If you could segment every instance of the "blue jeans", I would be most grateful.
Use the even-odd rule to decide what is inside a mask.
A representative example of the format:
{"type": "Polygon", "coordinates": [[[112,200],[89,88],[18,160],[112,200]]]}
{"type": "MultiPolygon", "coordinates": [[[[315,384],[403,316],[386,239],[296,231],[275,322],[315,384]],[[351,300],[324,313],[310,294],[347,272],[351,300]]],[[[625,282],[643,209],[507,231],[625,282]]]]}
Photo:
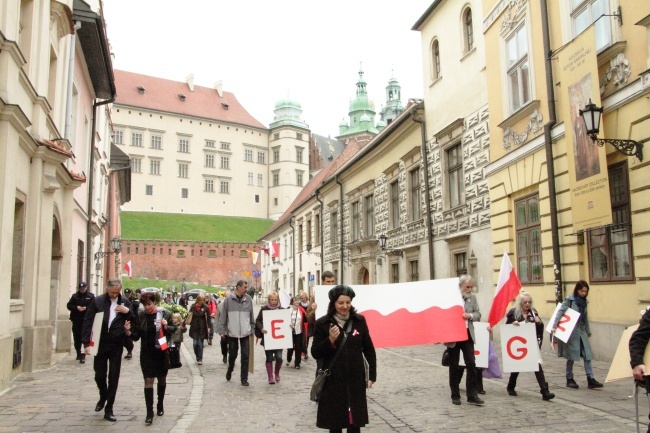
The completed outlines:
{"type": "Polygon", "coordinates": [[[202,361],[203,355],[203,339],[193,339],[193,347],[195,355],[196,355],[197,361],[202,361]]]}
{"type": "MultiPolygon", "coordinates": [[[[573,379],[573,369],[574,361],[572,360],[567,360],[566,365],[566,376],[567,380],[573,379]]],[[[591,362],[591,360],[584,360],[584,365],[586,376],[593,379],[594,377],[591,362]]]]}
{"type": "Polygon", "coordinates": [[[278,349],[274,350],[265,350],[266,360],[267,364],[273,361],[275,356],[275,361],[281,364],[283,360],[282,357],[282,349],[278,349]]]}

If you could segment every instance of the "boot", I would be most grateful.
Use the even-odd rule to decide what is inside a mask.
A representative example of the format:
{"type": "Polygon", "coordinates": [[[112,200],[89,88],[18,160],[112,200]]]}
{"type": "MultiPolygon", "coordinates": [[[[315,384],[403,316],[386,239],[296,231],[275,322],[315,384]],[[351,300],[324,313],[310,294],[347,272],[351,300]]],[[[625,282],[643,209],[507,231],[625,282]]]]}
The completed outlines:
{"type": "Polygon", "coordinates": [[[486,393],[483,386],[483,378],[482,373],[483,369],[476,369],[476,377],[477,393],[483,395],[487,394],[486,393]]]}
{"type": "Polygon", "coordinates": [[[153,420],[154,415],[153,406],[154,395],[153,388],[144,388],[144,392],[146,405],[146,410],[147,412],[145,420],[145,425],[151,425],[153,420]]]}
{"type": "Polygon", "coordinates": [[[546,401],[548,401],[554,398],[555,396],[555,394],[550,392],[548,388],[548,382],[547,384],[546,382],[545,387],[541,388],[540,392],[541,392],[543,400],[546,401]]]}
{"type": "Polygon", "coordinates": [[[603,386],[603,384],[599,382],[594,378],[587,377],[588,387],[590,389],[602,388],[603,386]]]}
{"type": "Polygon", "coordinates": [[[280,375],[279,373],[282,366],[282,361],[276,361],[275,366],[275,381],[278,382],[280,381],[280,375]]]}
{"type": "Polygon", "coordinates": [[[157,395],[158,399],[157,404],[157,415],[159,416],[163,416],[164,414],[164,410],[163,403],[165,394],[166,386],[167,385],[158,385],[157,388],[157,395]]]}
{"type": "Polygon", "coordinates": [[[273,374],[273,363],[271,362],[266,362],[266,367],[268,378],[268,383],[272,385],[275,384],[275,380],[273,374]]]}
{"type": "Polygon", "coordinates": [[[512,374],[509,379],[507,387],[507,391],[510,396],[517,396],[517,392],[515,390],[517,376],[513,377],[512,374]]]}
{"type": "Polygon", "coordinates": [[[208,345],[212,345],[213,337],[209,337],[208,341],[208,345]]]}
{"type": "Polygon", "coordinates": [[[569,388],[575,389],[579,389],[579,385],[577,384],[573,378],[569,379],[567,379],[567,384],[565,385],[569,388]]]}

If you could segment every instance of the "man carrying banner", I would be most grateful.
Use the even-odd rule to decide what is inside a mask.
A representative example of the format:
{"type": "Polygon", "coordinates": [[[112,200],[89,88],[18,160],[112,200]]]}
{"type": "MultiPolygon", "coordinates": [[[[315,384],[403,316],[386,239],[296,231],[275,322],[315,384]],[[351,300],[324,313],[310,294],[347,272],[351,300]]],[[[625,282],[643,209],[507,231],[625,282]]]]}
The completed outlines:
{"type": "Polygon", "coordinates": [[[480,320],[481,315],[476,297],[472,293],[474,282],[471,276],[463,275],[459,279],[459,285],[464,303],[464,307],[463,318],[466,322],[467,334],[467,340],[453,343],[444,343],[449,349],[450,362],[449,369],[449,382],[451,390],[451,395],[452,403],[459,406],[461,402],[459,386],[461,377],[461,370],[459,366],[459,361],[460,353],[462,350],[467,370],[466,387],[467,399],[468,403],[476,405],[483,405],[484,401],[479,398],[477,392],[477,375],[474,351],[474,343],[475,339],[473,322],[480,320]]]}

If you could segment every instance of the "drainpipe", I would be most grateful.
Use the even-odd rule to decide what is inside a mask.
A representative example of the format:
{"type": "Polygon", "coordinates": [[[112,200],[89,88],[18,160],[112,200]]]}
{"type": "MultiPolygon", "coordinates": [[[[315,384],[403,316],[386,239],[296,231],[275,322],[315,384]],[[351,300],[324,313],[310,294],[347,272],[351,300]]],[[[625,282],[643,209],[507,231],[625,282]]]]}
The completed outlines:
{"type": "Polygon", "coordinates": [[[550,45],[549,26],[547,4],[547,0],[541,0],[542,25],[543,29],[543,47],[546,55],[545,64],[546,85],[548,100],[549,120],[544,126],[544,132],[546,155],[546,161],[549,192],[550,211],[552,243],[554,281],[554,286],[556,302],[562,302],[564,297],[564,290],[562,280],[557,209],[555,175],[552,142],[552,128],[556,123],[556,113],[551,59],[552,55],[550,45]]]}
{"type": "MultiPolygon", "coordinates": [[[[324,257],[323,232],[323,208],[324,204],[322,200],[319,196],[320,188],[317,188],[315,192],[316,196],[316,200],[320,203],[319,215],[320,213],[319,222],[319,232],[320,236],[319,240],[320,246],[320,268],[321,278],[324,271],[324,267],[323,263],[324,257]]],[[[319,283],[321,282],[316,282],[319,283]]]]}
{"type": "MultiPolygon", "coordinates": [[[[95,163],[94,158],[94,154],[96,134],[97,108],[103,105],[112,103],[115,99],[115,94],[111,98],[100,102],[93,102],[92,111],[93,113],[91,129],[91,143],[89,159],[88,182],[87,220],[86,251],[87,260],[86,267],[86,281],[88,281],[91,275],[92,255],[92,217],[93,203],[94,181],[94,167],[95,163]]],[[[98,288],[97,294],[102,293],[98,288]]],[[[110,232],[108,237],[110,239],[110,232]]]]}
{"type": "Polygon", "coordinates": [[[80,29],[82,25],[81,21],[76,21],[74,27],[74,32],[71,36],[70,47],[69,72],[67,87],[66,111],[65,115],[64,138],[69,140],[71,136],[72,114],[72,99],[74,76],[74,67],[76,39],[76,31],[80,29]]]}
{"type": "Polygon", "coordinates": [[[339,284],[344,284],[344,238],[343,215],[343,186],[339,179],[339,175],[337,174],[335,179],[340,188],[339,211],[339,218],[340,240],[340,279],[339,284]]]}
{"type": "Polygon", "coordinates": [[[425,120],[416,116],[417,110],[411,111],[411,116],[413,121],[420,124],[422,147],[421,151],[423,162],[425,185],[425,204],[426,210],[427,230],[428,244],[430,280],[435,279],[434,270],[434,256],[433,241],[431,204],[430,195],[429,171],[426,142],[426,124],[425,120]]]}
{"type": "Polygon", "coordinates": [[[295,281],[296,275],[295,268],[296,270],[295,263],[296,256],[295,239],[295,234],[294,219],[293,215],[290,219],[290,225],[292,232],[292,240],[291,244],[292,254],[292,261],[293,271],[292,286],[291,293],[292,291],[292,296],[295,296],[295,288],[296,286],[295,281]]]}

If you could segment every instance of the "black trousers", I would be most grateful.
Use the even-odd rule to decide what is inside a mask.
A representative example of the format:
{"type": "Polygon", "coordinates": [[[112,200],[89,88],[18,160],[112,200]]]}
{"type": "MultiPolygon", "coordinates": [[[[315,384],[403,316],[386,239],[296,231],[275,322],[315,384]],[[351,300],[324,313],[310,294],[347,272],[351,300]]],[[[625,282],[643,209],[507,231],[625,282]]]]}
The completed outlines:
{"type": "Polygon", "coordinates": [[[73,320],[72,323],[72,330],[74,345],[76,351],[77,357],[84,356],[82,350],[82,336],[83,320],[73,320]]]}
{"type": "Polygon", "coordinates": [[[248,376],[249,348],[249,336],[240,338],[234,337],[227,337],[229,347],[228,368],[232,372],[234,369],[235,361],[238,355],[239,347],[241,344],[241,381],[247,380],[248,376]]]}
{"type": "Polygon", "coordinates": [[[126,338],[124,342],[124,348],[126,348],[128,353],[131,353],[134,347],[134,342],[130,338],[126,338]]]}
{"type": "Polygon", "coordinates": [[[293,348],[287,350],[287,362],[291,362],[295,350],[294,366],[300,366],[302,357],[302,353],[306,350],[303,346],[304,344],[303,337],[303,333],[299,334],[292,334],[293,342],[293,348]]]}
{"type": "Polygon", "coordinates": [[[100,399],[106,401],[105,412],[112,411],[115,399],[119,381],[123,349],[122,345],[118,346],[113,345],[105,348],[102,347],[100,342],[100,349],[94,359],[95,381],[99,390],[100,399]]]}
{"type": "Polygon", "coordinates": [[[221,352],[222,356],[228,354],[228,337],[224,338],[221,338],[220,340],[220,344],[221,352]]]}
{"type": "Polygon", "coordinates": [[[459,366],[460,353],[462,350],[467,372],[466,381],[466,393],[468,397],[473,397],[477,396],[477,375],[474,351],[474,343],[468,331],[468,340],[461,342],[457,342],[453,348],[449,348],[450,361],[449,370],[449,383],[451,391],[451,399],[460,399],[460,393],[459,388],[462,370],[459,366]]]}
{"type": "MultiPolygon", "coordinates": [[[[545,377],[541,364],[539,364],[539,371],[534,372],[536,378],[541,390],[547,388],[545,377]]],[[[516,386],[517,379],[519,375],[519,372],[514,372],[510,374],[508,385],[507,384],[507,388],[513,390],[516,386]]]]}

